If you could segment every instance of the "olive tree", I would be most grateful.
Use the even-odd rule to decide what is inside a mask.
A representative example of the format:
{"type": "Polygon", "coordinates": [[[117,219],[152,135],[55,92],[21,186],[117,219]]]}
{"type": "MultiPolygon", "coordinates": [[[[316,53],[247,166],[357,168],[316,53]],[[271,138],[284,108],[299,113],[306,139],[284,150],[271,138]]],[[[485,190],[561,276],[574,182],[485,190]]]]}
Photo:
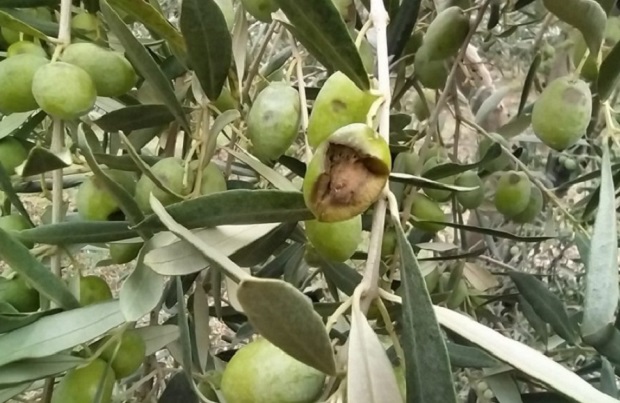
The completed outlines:
{"type": "Polygon", "coordinates": [[[0,401],[41,399],[47,402],[354,402],[613,402],[619,399],[615,366],[620,363],[620,339],[616,315],[618,300],[616,185],[619,175],[616,106],[620,56],[620,23],[613,0],[185,0],[178,2],[135,0],[0,0],[2,60],[0,64],[0,261],[0,401]]]}

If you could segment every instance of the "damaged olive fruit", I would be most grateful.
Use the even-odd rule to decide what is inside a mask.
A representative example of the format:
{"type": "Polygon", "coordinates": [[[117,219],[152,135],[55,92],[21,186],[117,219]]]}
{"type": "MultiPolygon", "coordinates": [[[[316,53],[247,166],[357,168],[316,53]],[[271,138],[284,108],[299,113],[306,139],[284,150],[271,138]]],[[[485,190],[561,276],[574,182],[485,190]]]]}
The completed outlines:
{"type": "Polygon", "coordinates": [[[28,155],[28,152],[20,142],[13,137],[5,137],[0,140],[0,162],[8,175],[12,175],[15,173],[15,169],[25,161],[28,155]]]}
{"type": "Polygon", "coordinates": [[[244,9],[251,15],[258,20],[262,22],[271,22],[272,19],[271,14],[277,11],[279,8],[277,4],[274,0],[241,0],[241,3],[244,9]]]}
{"type": "Polygon", "coordinates": [[[251,152],[260,160],[264,162],[274,161],[284,154],[293,143],[298,134],[301,117],[301,106],[298,92],[291,86],[283,82],[275,82],[270,84],[258,94],[247,117],[247,134],[252,143],[251,152]]]}
{"type": "Polygon", "coordinates": [[[592,94],[589,87],[584,81],[566,76],[553,80],[545,89],[534,104],[532,112],[532,128],[537,137],[545,144],[556,151],[561,151],[575,144],[585,132],[590,121],[592,110],[592,94]]]}
{"type": "MultiPolygon", "coordinates": [[[[135,329],[130,329],[123,332],[120,338],[120,344],[118,338],[114,341],[110,342],[99,357],[109,363],[115,374],[118,380],[124,378],[132,374],[141,366],[146,354],[146,346],[144,340],[135,329]]],[[[110,340],[112,336],[107,336],[92,345],[92,349],[98,349],[110,340]]]]}
{"type": "Polygon", "coordinates": [[[6,114],[22,112],[26,112],[37,109],[38,105],[33,94],[32,89],[33,80],[38,70],[49,63],[49,60],[41,56],[27,53],[13,56],[6,59],[0,62],[0,103],[0,112],[6,114]]]}
{"type": "Polygon", "coordinates": [[[32,94],[40,108],[52,117],[70,120],[77,118],[89,112],[95,105],[97,94],[94,82],[88,73],[80,67],[64,62],[58,61],[44,65],[37,70],[32,81],[32,94]]]}
{"type": "Polygon", "coordinates": [[[495,193],[495,206],[498,212],[509,218],[516,216],[525,210],[529,203],[532,189],[532,185],[526,174],[522,172],[510,171],[503,173],[496,184],[495,193]]]}
{"type": "Polygon", "coordinates": [[[467,209],[474,209],[480,206],[484,199],[484,190],[483,183],[478,174],[473,171],[468,171],[459,175],[455,181],[456,186],[462,187],[477,188],[473,190],[456,193],[456,197],[461,206],[467,209]]]}
{"type": "Polygon", "coordinates": [[[20,312],[34,312],[38,310],[40,306],[40,300],[38,291],[30,286],[21,276],[16,275],[10,279],[4,277],[0,277],[0,301],[7,303],[20,312]]]}
{"type": "Polygon", "coordinates": [[[308,124],[307,135],[309,145],[313,148],[317,147],[333,133],[340,128],[353,123],[365,123],[371,106],[377,100],[377,96],[367,91],[361,91],[343,72],[336,72],[327,79],[320,90],[313,105],[308,124]]]}
{"type": "Polygon", "coordinates": [[[531,190],[530,197],[527,207],[523,211],[512,218],[513,221],[521,224],[530,223],[540,214],[543,208],[544,201],[542,191],[537,186],[532,186],[531,190]]]}
{"type": "Polygon", "coordinates": [[[316,251],[324,257],[332,261],[339,262],[343,262],[349,259],[355,252],[362,239],[362,224],[361,215],[358,215],[348,220],[336,222],[322,222],[315,220],[310,220],[305,222],[306,236],[316,251]]]}
{"type": "Polygon", "coordinates": [[[323,373],[293,358],[264,338],[259,338],[238,350],[227,365],[222,375],[221,384],[221,391],[227,403],[311,403],[316,402],[323,388],[325,377],[323,373]]]}
{"type": "Polygon", "coordinates": [[[411,207],[411,215],[417,219],[413,221],[413,226],[424,231],[433,233],[442,230],[446,225],[424,222],[419,221],[434,221],[443,222],[446,220],[445,215],[438,203],[432,200],[426,196],[420,193],[414,195],[411,207]]]}
{"type": "MultiPolygon", "coordinates": [[[[185,168],[185,164],[182,159],[174,157],[168,157],[159,161],[151,167],[151,171],[155,177],[171,191],[180,196],[184,196],[189,194],[193,181],[190,174],[188,180],[184,183],[185,168]]],[[[135,198],[138,205],[141,210],[147,213],[152,212],[149,199],[151,192],[164,206],[180,201],[178,197],[167,192],[159,188],[147,175],[142,175],[138,181],[136,187],[135,198]]]]}
{"type": "MultiPolygon", "coordinates": [[[[32,228],[31,224],[29,222],[25,217],[20,214],[10,214],[5,216],[0,217],[0,229],[6,231],[10,234],[16,232],[32,228]]],[[[28,241],[20,240],[24,246],[25,246],[29,249],[34,246],[32,242],[28,241]]]]}
{"type": "Polygon", "coordinates": [[[61,57],[62,61],[79,67],[88,73],[93,80],[96,90],[98,96],[109,97],[114,97],[122,95],[132,89],[136,82],[137,76],[130,62],[121,54],[115,51],[104,48],[94,44],[85,42],[86,43],[74,43],[65,48],[61,57]]]}
{"type": "Polygon", "coordinates": [[[391,157],[388,143],[370,127],[361,123],[353,123],[339,129],[318,147],[308,166],[303,185],[305,203],[319,221],[328,222],[342,221],[352,218],[368,209],[379,197],[388,180],[391,166],[391,157]]]}
{"type": "Polygon", "coordinates": [[[456,6],[452,6],[445,9],[438,13],[437,17],[431,22],[424,36],[422,45],[419,51],[424,51],[431,60],[442,60],[456,55],[459,49],[462,45],[469,31],[469,17],[462,9],[456,6]]]}
{"type": "Polygon", "coordinates": [[[55,388],[52,398],[51,403],[110,403],[112,400],[112,395],[116,377],[113,371],[104,360],[97,358],[85,366],[70,370],[61,380],[55,388]],[[99,394],[99,399],[96,398],[99,394]]]}
{"type": "MultiPolygon", "coordinates": [[[[107,189],[99,177],[92,175],[83,182],[78,189],[75,201],[78,213],[82,219],[93,221],[106,221],[124,217],[117,201],[107,189]]],[[[115,170],[109,170],[104,172],[114,181],[123,188],[131,195],[133,195],[136,187],[136,181],[132,174],[127,172],[115,170]]]]}
{"type": "Polygon", "coordinates": [[[47,54],[44,49],[40,45],[33,42],[29,41],[22,40],[14,43],[8,47],[7,52],[7,57],[13,57],[22,54],[31,54],[37,56],[47,58],[47,54]]]}

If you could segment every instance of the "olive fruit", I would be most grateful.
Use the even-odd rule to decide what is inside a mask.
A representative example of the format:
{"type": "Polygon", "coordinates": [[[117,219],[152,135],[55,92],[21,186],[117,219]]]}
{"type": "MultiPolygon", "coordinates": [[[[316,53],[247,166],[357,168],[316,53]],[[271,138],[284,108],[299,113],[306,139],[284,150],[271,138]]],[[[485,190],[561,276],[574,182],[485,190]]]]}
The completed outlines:
{"type": "MultiPolygon", "coordinates": [[[[101,22],[96,14],[92,14],[87,12],[81,12],[72,17],[71,22],[71,28],[78,31],[78,33],[93,41],[100,39],[106,39],[106,34],[101,22]]],[[[84,42],[84,40],[76,36],[73,39],[74,42],[84,42]]]]}
{"type": "Polygon", "coordinates": [[[227,365],[223,373],[221,383],[221,391],[227,403],[314,403],[319,396],[323,388],[325,377],[323,373],[296,360],[263,338],[261,338],[241,348],[233,357],[227,365]]]}
{"type": "MultiPolygon", "coordinates": [[[[503,148],[500,155],[493,159],[483,164],[482,167],[486,170],[490,172],[495,172],[505,170],[511,166],[511,160],[503,148]]],[[[479,160],[483,159],[489,150],[492,145],[497,142],[507,147],[508,145],[507,141],[498,135],[494,135],[492,140],[486,137],[481,140],[478,145],[478,156],[479,160]]]]}
{"type": "Polygon", "coordinates": [[[251,153],[264,162],[274,161],[284,154],[293,143],[298,133],[301,116],[301,106],[298,92],[291,85],[281,82],[275,82],[270,84],[262,91],[258,95],[254,101],[247,118],[247,124],[248,136],[252,143],[251,153]]]}
{"type": "Polygon", "coordinates": [[[418,154],[410,151],[406,152],[402,152],[397,155],[395,159],[394,165],[400,164],[403,168],[403,172],[411,175],[415,174],[416,167],[420,158],[418,154]]]}
{"type": "Polygon", "coordinates": [[[95,275],[79,276],[79,295],[78,299],[81,305],[84,306],[95,304],[109,300],[113,298],[111,290],[109,286],[105,280],[95,275]]]}
{"type": "MultiPolygon", "coordinates": [[[[436,189],[428,188],[424,188],[424,193],[432,199],[438,202],[444,202],[450,199],[452,192],[448,190],[436,189]]],[[[426,172],[439,165],[441,165],[445,162],[436,157],[429,158],[424,164],[422,171],[423,177],[426,172]]],[[[455,181],[456,177],[454,176],[449,176],[444,178],[436,179],[435,181],[442,184],[449,185],[453,185],[455,181]]]]}
{"type": "Polygon", "coordinates": [[[96,90],[98,96],[109,97],[114,97],[122,95],[132,89],[136,82],[137,76],[130,62],[121,54],[94,44],[85,42],[86,43],[75,43],[68,46],[64,49],[61,57],[61,61],[80,67],[89,74],[95,86],[96,90]]]}
{"type": "Polygon", "coordinates": [[[135,259],[138,255],[140,251],[144,244],[142,241],[137,243],[111,243],[109,246],[109,250],[111,261],[115,264],[124,264],[129,262],[135,259]]]}
{"type": "Polygon", "coordinates": [[[545,144],[556,151],[561,151],[575,144],[585,132],[590,121],[592,110],[592,95],[589,87],[584,81],[566,76],[555,79],[547,86],[534,104],[532,112],[532,128],[537,137],[545,144]]]}
{"type": "Polygon", "coordinates": [[[112,394],[115,382],[115,375],[113,371],[103,359],[96,359],[85,366],[70,370],[61,380],[55,388],[52,398],[51,403],[95,403],[101,385],[101,388],[99,403],[110,403],[112,400],[112,394]]]}
{"type": "Polygon", "coordinates": [[[387,182],[391,167],[391,157],[388,144],[373,128],[361,123],[353,123],[339,129],[318,147],[308,166],[303,183],[303,192],[306,205],[319,221],[328,222],[342,221],[352,218],[368,209],[379,197],[387,182]]]}
{"type": "Polygon", "coordinates": [[[227,87],[223,87],[221,92],[219,96],[216,100],[212,102],[212,105],[215,106],[220,113],[224,112],[228,110],[236,109],[238,107],[238,103],[236,99],[232,95],[230,91],[227,87]]]}
{"type": "Polygon", "coordinates": [[[271,14],[279,9],[277,3],[273,0],[241,0],[241,3],[244,9],[251,15],[258,20],[264,22],[272,22],[271,14]]]}
{"type": "Polygon", "coordinates": [[[518,223],[529,223],[533,221],[539,215],[542,210],[544,201],[542,191],[537,186],[532,186],[529,201],[526,208],[520,213],[512,217],[512,220],[518,223]]]}
{"type": "MultiPolygon", "coordinates": [[[[20,231],[32,228],[29,222],[25,217],[20,214],[11,214],[4,216],[0,217],[0,229],[6,231],[10,234],[14,232],[20,231]]],[[[33,247],[33,243],[28,241],[20,240],[24,245],[29,249],[33,247]]]]}
{"type": "Polygon", "coordinates": [[[425,88],[436,90],[443,89],[445,86],[449,72],[444,60],[431,60],[427,50],[425,48],[421,47],[416,53],[414,57],[414,69],[416,77],[425,88]]]}
{"type": "Polygon", "coordinates": [[[14,307],[18,312],[34,312],[38,310],[40,306],[40,299],[38,291],[30,286],[27,281],[17,274],[13,278],[9,279],[0,276],[0,301],[7,303],[14,307]]]}
{"type": "Polygon", "coordinates": [[[227,190],[227,185],[226,180],[222,172],[214,162],[211,162],[203,169],[202,173],[200,189],[200,195],[207,195],[222,192],[227,190]]]}
{"type": "Polygon", "coordinates": [[[43,48],[40,45],[30,41],[19,41],[10,45],[7,50],[7,57],[11,57],[16,56],[20,54],[29,54],[42,57],[47,59],[47,54],[43,48]]]}
{"type": "Polygon", "coordinates": [[[446,301],[446,306],[450,309],[455,309],[462,305],[469,295],[469,289],[465,280],[461,278],[454,287],[451,291],[446,301]]]}
{"type": "Polygon", "coordinates": [[[307,133],[308,143],[313,148],[317,147],[337,130],[349,124],[366,122],[370,108],[378,97],[367,91],[362,91],[343,73],[338,71],[330,76],[325,82],[320,90],[314,103],[309,118],[307,133]]]}
{"type": "Polygon", "coordinates": [[[397,236],[395,230],[392,228],[386,229],[383,235],[381,249],[381,257],[386,258],[394,254],[394,252],[397,246],[397,236]]]}
{"type": "MultiPolygon", "coordinates": [[[[144,340],[135,329],[130,329],[123,332],[120,338],[120,346],[118,339],[109,343],[101,353],[100,358],[108,362],[116,375],[117,379],[122,379],[134,373],[141,365],[146,355],[146,346],[144,340]]],[[[93,349],[97,349],[109,341],[112,336],[107,336],[93,344],[93,349]]]]}
{"type": "Polygon", "coordinates": [[[435,91],[428,89],[424,89],[423,92],[425,100],[421,98],[417,92],[414,94],[413,103],[413,110],[415,115],[419,121],[424,121],[430,117],[430,113],[434,108],[435,103],[436,99],[435,91]]]}
{"type": "Polygon", "coordinates": [[[502,174],[497,182],[495,190],[495,206],[498,212],[509,218],[516,216],[525,210],[529,203],[531,192],[532,184],[524,172],[509,171],[502,174]]]}
{"type": "MultiPolygon", "coordinates": [[[[78,189],[75,200],[79,216],[84,220],[97,221],[105,221],[120,217],[121,212],[119,204],[109,191],[108,191],[99,177],[92,175],[83,182],[78,189]]],[[[123,171],[113,170],[109,170],[105,173],[130,194],[133,195],[136,187],[136,181],[132,174],[123,171]]]]}
{"type": "Polygon", "coordinates": [[[469,17],[462,9],[456,6],[452,6],[445,9],[438,13],[436,17],[430,24],[423,39],[422,45],[419,51],[424,51],[430,60],[442,60],[456,55],[456,54],[463,43],[469,31],[469,17]]]}
{"type": "Polygon", "coordinates": [[[461,206],[467,209],[474,209],[480,206],[484,199],[484,189],[482,180],[476,172],[472,171],[468,171],[459,175],[456,179],[454,185],[462,187],[476,187],[478,189],[456,193],[456,197],[461,206]]]}
{"type": "Polygon", "coordinates": [[[305,230],[307,238],[317,252],[324,257],[335,262],[343,262],[349,259],[355,252],[362,239],[362,225],[361,214],[350,219],[337,222],[322,222],[315,220],[310,220],[305,222],[305,230]]]}
{"type": "Polygon", "coordinates": [[[32,94],[40,108],[48,114],[54,117],[69,120],[77,118],[87,113],[94,107],[97,95],[95,85],[89,74],[80,67],[60,61],[45,64],[37,70],[32,81],[32,94]]]}
{"type": "Polygon", "coordinates": [[[25,161],[28,155],[28,152],[20,142],[13,137],[5,137],[0,140],[0,162],[8,175],[12,175],[15,173],[15,169],[25,161]]]}
{"type": "Polygon", "coordinates": [[[33,81],[36,74],[41,68],[49,64],[49,60],[41,56],[30,54],[20,54],[6,59],[0,62],[0,89],[0,112],[7,114],[21,112],[25,112],[37,109],[38,105],[33,94],[32,89],[33,81]]]}
{"type": "MultiPolygon", "coordinates": [[[[162,183],[179,196],[184,196],[190,193],[192,181],[190,177],[184,184],[185,164],[182,159],[174,157],[169,157],[161,160],[156,163],[151,167],[151,171],[162,183]]],[[[161,189],[147,176],[143,174],[137,182],[135,196],[136,201],[141,210],[147,213],[152,212],[150,205],[149,198],[151,193],[165,206],[180,201],[177,197],[168,193],[161,189]]]]}
{"type": "Polygon", "coordinates": [[[432,200],[426,196],[420,193],[416,193],[413,199],[411,207],[411,215],[418,219],[413,221],[413,226],[424,231],[434,233],[432,232],[437,232],[445,228],[445,225],[433,223],[421,222],[419,221],[435,221],[442,222],[446,220],[444,213],[438,203],[432,200]]]}

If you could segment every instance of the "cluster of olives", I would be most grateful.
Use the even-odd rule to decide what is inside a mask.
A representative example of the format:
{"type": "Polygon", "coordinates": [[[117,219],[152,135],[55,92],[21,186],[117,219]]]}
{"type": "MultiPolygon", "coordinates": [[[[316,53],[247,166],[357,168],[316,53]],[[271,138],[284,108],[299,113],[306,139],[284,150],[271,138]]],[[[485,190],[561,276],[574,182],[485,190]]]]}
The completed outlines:
{"type": "MultiPolygon", "coordinates": [[[[133,88],[137,80],[137,76],[131,64],[122,54],[90,42],[75,42],[65,47],[57,60],[49,60],[45,49],[35,42],[19,40],[8,46],[6,59],[0,62],[0,86],[4,89],[0,94],[0,112],[6,114],[31,111],[40,108],[51,116],[68,120],[77,118],[89,112],[94,106],[97,96],[112,97],[123,95],[133,88]]],[[[80,18],[76,23],[84,23],[80,18]]]]}
{"type": "Polygon", "coordinates": [[[51,403],[66,403],[93,402],[99,392],[100,403],[108,403],[112,401],[112,394],[116,380],[122,379],[134,373],[141,365],[146,355],[146,346],[144,341],[135,329],[123,331],[120,337],[108,336],[90,345],[88,349],[92,353],[101,350],[100,355],[84,366],[73,369],[66,373],[55,388],[51,403]]]}
{"type": "MultiPolygon", "coordinates": [[[[104,172],[133,197],[141,210],[147,214],[152,212],[149,201],[151,192],[164,206],[177,202],[190,195],[195,181],[198,168],[198,161],[192,161],[188,167],[182,159],[174,157],[168,157],[160,160],[151,167],[152,174],[174,194],[171,194],[161,189],[147,175],[143,175],[138,179],[135,173],[110,169],[104,172]]],[[[124,215],[116,199],[106,188],[99,177],[91,175],[82,183],[78,189],[75,201],[78,213],[82,219],[92,221],[111,221],[124,219],[124,215]]],[[[201,182],[198,191],[198,195],[206,195],[223,191],[227,188],[226,181],[222,173],[215,163],[211,162],[202,170],[201,182]]],[[[119,264],[130,262],[137,256],[144,243],[141,242],[110,243],[110,254],[112,262],[119,264]]]]}

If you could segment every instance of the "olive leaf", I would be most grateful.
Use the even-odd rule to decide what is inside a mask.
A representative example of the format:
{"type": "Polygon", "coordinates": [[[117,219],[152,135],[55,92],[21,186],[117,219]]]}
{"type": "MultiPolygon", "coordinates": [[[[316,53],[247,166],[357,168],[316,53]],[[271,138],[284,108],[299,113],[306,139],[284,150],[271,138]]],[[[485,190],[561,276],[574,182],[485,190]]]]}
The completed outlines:
{"type": "Polygon", "coordinates": [[[581,33],[592,55],[597,55],[603,42],[607,16],[600,4],[593,0],[543,0],[544,6],[560,20],[578,29],[581,33]]]}
{"type": "Polygon", "coordinates": [[[281,280],[250,278],[245,278],[239,285],[237,292],[237,298],[252,325],[265,338],[291,356],[308,365],[329,375],[336,375],[336,364],[329,337],[326,331],[321,318],[314,310],[308,298],[291,285],[281,280]]]}

